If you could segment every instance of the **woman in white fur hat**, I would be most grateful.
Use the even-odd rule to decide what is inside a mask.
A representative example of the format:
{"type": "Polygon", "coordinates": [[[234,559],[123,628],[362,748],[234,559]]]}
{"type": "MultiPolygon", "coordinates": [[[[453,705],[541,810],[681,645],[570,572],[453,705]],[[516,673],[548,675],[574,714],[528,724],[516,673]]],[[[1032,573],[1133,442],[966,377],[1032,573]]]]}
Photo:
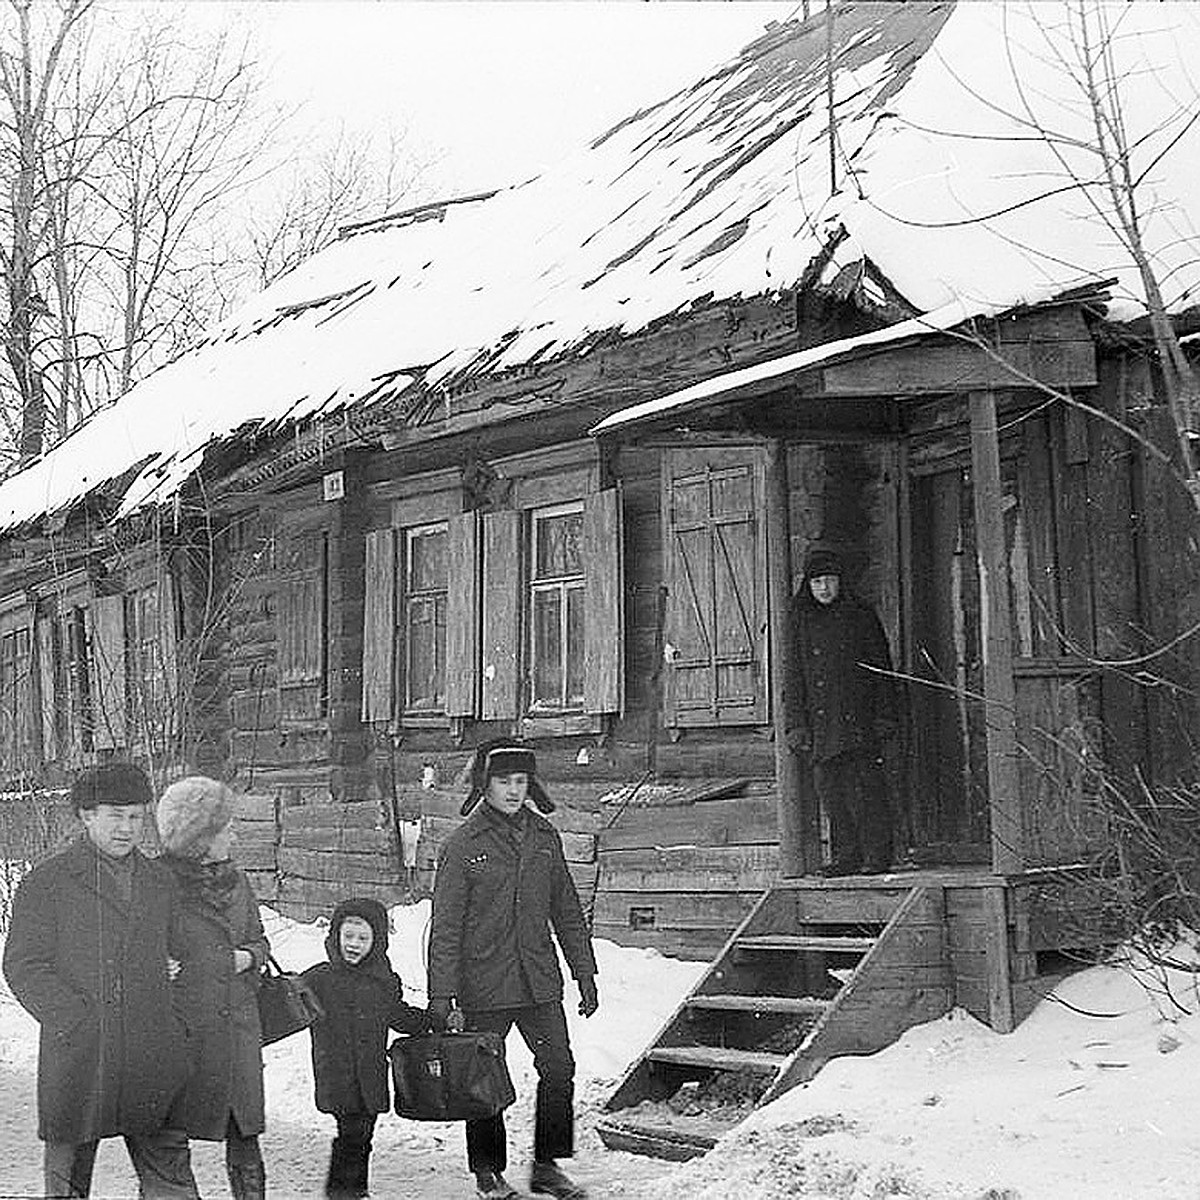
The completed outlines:
{"type": "Polygon", "coordinates": [[[183,897],[182,966],[177,982],[183,997],[183,1009],[196,1045],[194,1069],[175,1120],[193,1139],[225,1141],[227,1173],[233,1200],[261,1200],[265,1195],[265,1169],[258,1138],[265,1126],[261,1031],[256,996],[259,974],[269,952],[256,899],[244,874],[232,860],[234,795],[228,787],[210,778],[194,775],[168,786],[157,805],[157,823],[164,861],[174,873],[183,897]]]}

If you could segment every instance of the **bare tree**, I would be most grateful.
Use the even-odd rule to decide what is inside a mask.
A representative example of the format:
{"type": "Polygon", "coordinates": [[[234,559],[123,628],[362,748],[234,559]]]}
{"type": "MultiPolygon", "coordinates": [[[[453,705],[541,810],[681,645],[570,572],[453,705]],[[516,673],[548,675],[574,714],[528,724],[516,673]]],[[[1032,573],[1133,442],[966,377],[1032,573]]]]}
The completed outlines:
{"type": "Polygon", "coordinates": [[[342,127],[332,133],[328,142],[313,155],[292,164],[280,179],[274,199],[250,219],[245,232],[249,248],[247,256],[255,274],[254,283],[263,288],[336,239],[341,227],[354,219],[387,213],[403,201],[410,203],[419,194],[421,177],[428,162],[411,148],[405,132],[390,128],[380,136],[351,132],[342,127]]]}
{"type": "Polygon", "coordinates": [[[47,234],[47,199],[55,184],[46,173],[48,150],[56,139],[52,114],[58,73],[74,33],[91,8],[93,0],[59,0],[46,20],[33,12],[32,0],[7,0],[15,20],[16,39],[0,48],[0,95],[6,108],[0,128],[5,137],[0,149],[0,166],[9,180],[4,214],[6,226],[1,263],[5,276],[4,351],[17,397],[18,456],[23,462],[41,453],[45,423],[45,378],[38,351],[48,309],[39,284],[39,269],[47,234]]]}

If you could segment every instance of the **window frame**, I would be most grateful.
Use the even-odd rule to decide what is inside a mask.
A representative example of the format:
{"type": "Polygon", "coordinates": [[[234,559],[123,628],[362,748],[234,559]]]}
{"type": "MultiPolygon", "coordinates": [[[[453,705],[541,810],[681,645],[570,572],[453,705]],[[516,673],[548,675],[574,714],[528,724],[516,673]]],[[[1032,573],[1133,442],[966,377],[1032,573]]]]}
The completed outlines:
{"type": "Polygon", "coordinates": [[[586,710],[583,680],[587,641],[586,578],[583,561],[583,537],[584,501],[580,499],[531,508],[525,513],[524,530],[523,622],[523,644],[526,656],[523,677],[522,717],[531,719],[581,714],[586,710]],[[537,563],[539,546],[538,531],[542,524],[563,516],[578,516],[578,571],[539,578],[537,563]],[[555,594],[558,598],[559,660],[554,669],[559,683],[557,700],[540,703],[537,693],[539,665],[537,611],[538,597],[555,594]],[[572,599],[579,615],[578,644],[574,649],[578,657],[579,692],[577,701],[570,695],[572,650],[572,599]]]}
{"type": "Polygon", "coordinates": [[[450,589],[450,535],[448,521],[442,520],[404,527],[399,530],[401,544],[396,564],[397,577],[396,628],[394,639],[394,656],[397,674],[395,695],[399,698],[399,710],[402,722],[432,718],[445,719],[447,703],[447,617],[450,589]],[[418,703],[413,698],[414,658],[413,618],[415,605],[427,606],[432,603],[434,611],[433,656],[435,664],[440,664],[441,692],[433,697],[433,703],[418,703]],[[419,538],[443,536],[443,576],[440,587],[413,587],[414,545],[419,538]]]}

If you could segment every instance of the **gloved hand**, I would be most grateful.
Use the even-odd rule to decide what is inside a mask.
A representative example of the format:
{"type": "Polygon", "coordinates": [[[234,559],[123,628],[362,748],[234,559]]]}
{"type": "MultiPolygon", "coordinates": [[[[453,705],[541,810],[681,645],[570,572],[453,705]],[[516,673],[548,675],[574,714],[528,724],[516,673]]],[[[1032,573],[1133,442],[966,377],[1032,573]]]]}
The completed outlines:
{"type": "Polygon", "coordinates": [[[594,976],[588,976],[578,980],[578,985],[580,996],[580,1002],[578,1008],[579,1014],[589,1019],[598,1009],[599,1003],[598,992],[594,976]]]}
{"type": "Polygon", "coordinates": [[[452,1000],[448,997],[433,997],[428,1000],[427,1010],[430,1026],[433,1032],[442,1032],[446,1030],[447,1017],[452,1007],[452,1000]]]}

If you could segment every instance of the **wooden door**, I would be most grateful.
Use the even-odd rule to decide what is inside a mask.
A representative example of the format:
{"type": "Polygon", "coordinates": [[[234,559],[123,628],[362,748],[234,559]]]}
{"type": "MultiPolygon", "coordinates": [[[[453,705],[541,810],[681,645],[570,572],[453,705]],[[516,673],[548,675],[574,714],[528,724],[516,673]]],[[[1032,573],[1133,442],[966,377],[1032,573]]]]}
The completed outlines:
{"type": "Polygon", "coordinates": [[[912,738],[910,772],[911,821],[916,853],[923,860],[938,862],[989,861],[988,803],[979,612],[979,592],[974,522],[969,472],[961,466],[915,477],[910,487],[912,599],[910,673],[917,682],[912,683],[912,738]]]}
{"type": "Polygon", "coordinates": [[[708,726],[762,724],[768,720],[766,657],[767,629],[763,460],[759,447],[715,446],[668,451],[664,457],[663,506],[666,535],[667,600],[665,618],[665,720],[669,726],[708,726]]]}

